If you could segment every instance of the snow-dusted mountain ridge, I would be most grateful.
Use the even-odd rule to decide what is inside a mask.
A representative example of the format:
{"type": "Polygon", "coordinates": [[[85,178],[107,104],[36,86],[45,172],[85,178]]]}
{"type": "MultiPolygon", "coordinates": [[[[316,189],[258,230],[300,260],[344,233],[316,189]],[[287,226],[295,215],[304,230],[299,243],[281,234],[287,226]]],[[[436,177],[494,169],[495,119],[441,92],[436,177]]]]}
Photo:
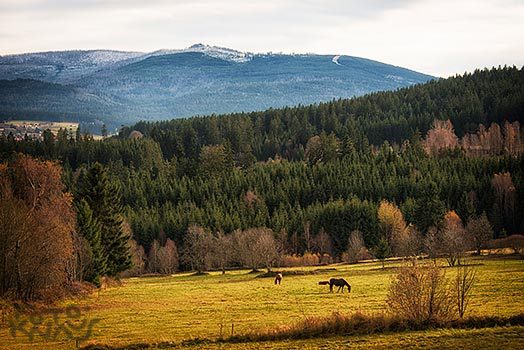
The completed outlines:
{"type": "Polygon", "coordinates": [[[164,49],[146,53],[109,50],[98,50],[45,52],[0,56],[0,120],[8,118],[55,119],[88,122],[101,119],[112,128],[141,119],[156,120],[199,115],[261,110],[286,106],[302,105],[361,95],[375,91],[392,90],[427,81],[433,77],[407,69],[363,58],[344,55],[288,54],[275,53],[257,54],[202,44],[196,44],[184,49],[164,49]]]}

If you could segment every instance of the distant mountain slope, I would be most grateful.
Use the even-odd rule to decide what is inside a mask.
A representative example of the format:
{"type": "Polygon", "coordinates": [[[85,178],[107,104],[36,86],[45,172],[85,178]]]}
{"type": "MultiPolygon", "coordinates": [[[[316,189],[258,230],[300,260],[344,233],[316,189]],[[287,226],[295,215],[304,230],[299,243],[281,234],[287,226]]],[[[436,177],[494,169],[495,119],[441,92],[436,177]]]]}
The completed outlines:
{"type": "Polygon", "coordinates": [[[433,77],[402,68],[352,56],[260,54],[245,53],[225,48],[197,44],[183,50],[161,50],[149,53],[126,52],[101,50],[54,52],[6,56],[0,58],[0,91],[9,91],[9,95],[0,95],[0,116],[12,113],[22,115],[29,111],[38,111],[42,116],[69,115],[73,112],[83,120],[98,118],[115,127],[141,119],[155,120],[206,114],[261,110],[268,108],[314,103],[328,100],[362,95],[374,91],[395,89],[427,81],[433,77]],[[55,85],[50,85],[47,92],[42,84],[34,92],[28,91],[27,82],[20,80],[14,84],[6,81],[20,78],[38,80],[60,85],[75,92],[66,94],[55,85]]]}
{"type": "Polygon", "coordinates": [[[114,112],[121,110],[126,106],[113,99],[104,96],[100,94],[96,95],[77,87],[46,82],[30,79],[19,79],[15,80],[0,80],[0,119],[29,119],[34,120],[79,121],[85,124],[90,124],[98,120],[98,116],[107,115],[111,116],[114,124],[129,121],[119,119],[119,113],[114,112]]]}
{"type": "Polygon", "coordinates": [[[119,63],[143,56],[145,54],[138,52],[128,52],[105,50],[91,50],[87,51],[72,51],[52,52],[32,53],[16,55],[0,56],[0,78],[12,80],[17,79],[35,79],[57,83],[65,83],[77,80],[86,75],[104,68],[118,66],[119,63]]]}

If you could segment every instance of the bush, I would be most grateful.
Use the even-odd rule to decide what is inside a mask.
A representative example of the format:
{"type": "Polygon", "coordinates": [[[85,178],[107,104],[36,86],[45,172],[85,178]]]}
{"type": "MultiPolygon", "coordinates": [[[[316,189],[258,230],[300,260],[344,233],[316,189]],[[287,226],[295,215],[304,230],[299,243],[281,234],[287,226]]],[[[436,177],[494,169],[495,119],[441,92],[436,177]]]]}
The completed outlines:
{"type": "MultiPolygon", "coordinates": [[[[307,252],[302,255],[286,255],[282,257],[281,262],[282,267],[290,267],[311,266],[315,266],[321,264],[321,257],[317,254],[307,252]]],[[[326,259],[328,258],[323,258],[326,259]]]]}
{"type": "Polygon", "coordinates": [[[387,297],[387,305],[391,314],[406,320],[418,322],[437,321],[444,321],[452,319],[455,313],[452,290],[443,270],[436,265],[420,266],[414,261],[413,265],[401,268],[391,284],[387,297]]]}

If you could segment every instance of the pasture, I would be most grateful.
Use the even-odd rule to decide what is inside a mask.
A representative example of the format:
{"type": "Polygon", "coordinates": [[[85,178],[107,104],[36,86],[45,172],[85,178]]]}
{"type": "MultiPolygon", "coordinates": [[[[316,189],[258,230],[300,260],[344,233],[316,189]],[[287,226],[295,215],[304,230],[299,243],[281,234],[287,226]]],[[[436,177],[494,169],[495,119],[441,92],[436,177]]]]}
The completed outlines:
{"type": "MultiPolygon", "coordinates": [[[[176,342],[197,338],[212,339],[232,334],[240,334],[272,328],[296,322],[307,316],[329,316],[332,312],[351,313],[357,311],[368,313],[385,312],[385,300],[389,283],[400,262],[387,262],[383,270],[380,263],[294,268],[288,270],[301,270],[309,274],[284,276],[281,286],[275,286],[272,278],[258,278],[246,270],[230,271],[223,275],[219,272],[198,276],[186,272],[167,277],[146,277],[125,279],[123,286],[104,289],[84,299],[64,302],[62,306],[73,304],[82,308],[82,317],[99,320],[90,339],[79,344],[84,346],[90,343],[120,345],[143,343],[176,342]],[[329,293],[329,286],[318,285],[319,280],[327,280],[331,277],[343,277],[352,285],[351,294],[329,293]]],[[[332,349],[343,348],[352,345],[359,349],[376,348],[420,347],[431,344],[435,348],[481,348],[487,344],[500,344],[507,348],[517,347],[523,340],[524,327],[503,327],[477,330],[437,330],[352,337],[339,337],[296,341],[292,343],[280,341],[276,342],[237,344],[194,344],[193,348],[223,348],[244,349],[267,348],[299,348],[303,349],[325,347],[332,349]]],[[[466,315],[490,315],[509,316],[524,312],[524,260],[484,258],[480,259],[470,259],[469,263],[478,264],[478,280],[473,290],[471,303],[466,315]]],[[[69,340],[46,342],[37,337],[30,343],[23,336],[11,337],[7,324],[3,324],[0,330],[0,349],[72,349],[76,345],[69,340]]],[[[453,276],[454,268],[445,268],[449,277],[453,276]]],[[[180,347],[191,348],[191,343],[180,347]]]]}
{"type": "Polygon", "coordinates": [[[24,127],[22,126],[31,127],[38,127],[41,129],[48,129],[55,134],[61,129],[72,130],[70,131],[75,132],[79,125],[79,123],[73,122],[66,122],[46,121],[42,121],[20,120],[7,121],[7,123],[18,127],[24,127]]]}

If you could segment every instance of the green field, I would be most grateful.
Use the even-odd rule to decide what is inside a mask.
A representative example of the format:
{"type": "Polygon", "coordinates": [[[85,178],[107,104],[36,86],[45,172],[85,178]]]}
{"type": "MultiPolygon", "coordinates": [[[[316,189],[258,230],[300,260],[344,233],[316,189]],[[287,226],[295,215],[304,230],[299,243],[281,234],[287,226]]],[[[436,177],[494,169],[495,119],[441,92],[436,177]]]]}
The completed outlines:
{"type": "Polygon", "coordinates": [[[43,121],[19,120],[7,121],[7,124],[18,126],[28,126],[33,125],[33,126],[37,125],[39,127],[43,129],[50,129],[53,133],[57,133],[59,129],[63,129],[75,131],[78,127],[80,123],[72,122],[65,122],[43,121]]]}
{"type": "MultiPolygon", "coordinates": [[[[204,276],[194,276],[187,273],[166,277],[133,278],[125,280],[123,286],[105,289],[85,299],[70,302],[83,308],[82,317],[101,320],[95,327],[92,339],[80,345],[92,343],[118,345],[137,343],[179,342],[194,338],[214,339],[220,336],[220,328],[224,336],[230,335],[232,323],[236,335],[290,324],[312,315],[329,315],[335,311],[346,313],[361,311],[365,313],[383,312],[388,285],[399,263],[390,261],[383,270],[378,263],[302,268],[309,271],[320,269],[316,274],[285,276],[281,286],[275,286],[271,278],[258,278],[247,271],[233,271],[225,274],[215,273],[204,276]],[[345,277],[353,285],[351,294],[330,294],[327,286],[319,286],[317,282],[333,276],[345,277]]],[[[276,342],[241,344],[207,344],[208,348],[314,348],[323,347],[331,349],[346,348],[349,343],[357,348],[393,348],[406,347],[419,348],[431,345],[435,348],[467,348],[472,343],[478,343],[475,348],[495,343],[518,348],[524,339],[524,327],[507,327],[479,330],[439,330],[353,337],[342,337],[286,342],[276,342]]],[[[469,261],[479,265],[478,281],[474,289],[468,315],[491,315],[508,316],[524,312],[524,260],[506,259],[478,259],[469,261]]],[[[32,343],[20,335],[15,338],[11,337],[7,326],[3,325],[0,333],[1,349],[74,349],[74,341],[46,342],[37,337],[32,343]]],[[[446,268],[447,275],[452,277],[454,268],[446,268]]],[[[194,348],[200,348],[204,344],[197,344],[194,348]]]]}

